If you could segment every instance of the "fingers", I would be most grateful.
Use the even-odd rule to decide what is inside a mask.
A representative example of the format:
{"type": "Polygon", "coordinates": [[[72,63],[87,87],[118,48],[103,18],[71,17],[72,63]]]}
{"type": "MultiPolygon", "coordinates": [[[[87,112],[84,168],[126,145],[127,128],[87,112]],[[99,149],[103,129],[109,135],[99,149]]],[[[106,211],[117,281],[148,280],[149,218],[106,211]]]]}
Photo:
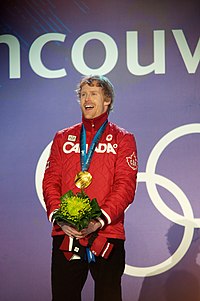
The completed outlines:
{"type": "Polygon", "coordinates": [[[74,228],[72,227],[68,227],[70,228],[69,231],[70,235],[68,236],[74,237],[80,239],[78,238],[83,238],[84,237],[82,233],[78,231],[74,228]]]}
{"type": "Polygon", "coordinates": [[[69,227],[69,230],[68,228],[66,232],[68,233],[65,233],[71,237],[80,238],[84,237],[83,236],[82,233],[77,231],[71,227],[69,227]]]}
{"type": "Polygon", "coordinates": [[[92,233],[93,232],[94,232],[99,228],[101,227],[101,223],[100,222],[92,221],[91,221],[88,226],[89,227],[85,228],[81,231],[82,235],[84,235],[84,237],[92,233]]]}
{"type": "Polygon", "coordinates": [[[93,220],[89,223],[88,227],[83,229],[84,230],[78,231],[75,228],[64,222],[59,222],[58,224],[62,229],[64,233],[70,237],[79,239],[87,236],[93,232],[95,232],[100,226],[101,228],[101,223],[96,221],[93,221],[93,220]]]}
{"type": "Polygon", "coordinates": [[[70,226],[65,223],[59,223],[59,225],[62,229],[65,234],[66,234],[70,237],[75,238],[73,237],[80,239],[78,238],[82,238],[84,237],[81,232],[77,231],[74,227],[70,226]]]}

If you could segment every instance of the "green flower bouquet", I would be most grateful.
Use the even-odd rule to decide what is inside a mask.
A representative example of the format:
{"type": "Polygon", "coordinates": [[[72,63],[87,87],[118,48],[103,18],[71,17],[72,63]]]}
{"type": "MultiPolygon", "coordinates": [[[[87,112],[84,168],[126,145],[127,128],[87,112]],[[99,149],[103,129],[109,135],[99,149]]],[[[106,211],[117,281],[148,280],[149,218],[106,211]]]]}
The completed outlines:
{"type": "Polygon", "coordinates": [[[96,218],[100,216],[101,215],[101,211],[96,199],[96,198],[90,200],[83,190],[82,191],[75,194],[70,190],[60,198],[61,200],[60,208],[54,213],[53,218],[57,221],[64,221],[68,223],[77,228],[78,232],[84,228],[86,228],[91,220],[96,218]]]}

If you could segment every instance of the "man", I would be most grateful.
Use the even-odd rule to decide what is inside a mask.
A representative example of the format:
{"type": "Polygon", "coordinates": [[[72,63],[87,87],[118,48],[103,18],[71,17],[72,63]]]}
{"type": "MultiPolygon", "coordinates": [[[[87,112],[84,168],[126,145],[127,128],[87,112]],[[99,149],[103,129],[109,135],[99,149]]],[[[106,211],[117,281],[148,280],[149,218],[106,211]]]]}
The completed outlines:
{"type": "Polygon", "coordinates": [[[82,79],[77,89],[82,115],[82,123],[73,126],[58,132],[55,136],[44,176],[43,186],[44,196],[49,220],[53,221],[52,286],[53,301],[80,301],[82,289],[87,277],[89,269],[95,283],[94,301],[121,301],[121,279],[125,265],[125,257],[124,242],[125,238],[124,227],[124,211],[133,200],[136,187],[137,165],[137,154],[134,136],[116,125],[108,121],[108,116],[113,107],[114,91],[111,83],[105,76],[90,76],[82,79]],[[54,213],[60,208],[60,197],[71,189],[75,193],[81,190],[77,182],[82,183],[85,192],[91,199],[96,198],[102,213],[100,217],[90,222],[87,228],[80,231],[64,222],[56,222],[52,219],[54,213]],[[87,179],[82,175],[83,171],[87,179]]]}

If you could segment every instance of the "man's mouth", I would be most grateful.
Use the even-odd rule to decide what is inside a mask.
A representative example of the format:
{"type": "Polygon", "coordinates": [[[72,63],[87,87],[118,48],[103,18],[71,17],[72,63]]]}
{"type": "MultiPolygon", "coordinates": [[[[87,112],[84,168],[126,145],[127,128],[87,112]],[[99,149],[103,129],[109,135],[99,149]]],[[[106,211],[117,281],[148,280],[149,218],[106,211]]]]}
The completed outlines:
{"type": "Polygon", "coordinates": [[[95,107],[91,104],[86,104],[88,105],[84,105],[84,108],[87,110],[93,109],[95,107]]]}

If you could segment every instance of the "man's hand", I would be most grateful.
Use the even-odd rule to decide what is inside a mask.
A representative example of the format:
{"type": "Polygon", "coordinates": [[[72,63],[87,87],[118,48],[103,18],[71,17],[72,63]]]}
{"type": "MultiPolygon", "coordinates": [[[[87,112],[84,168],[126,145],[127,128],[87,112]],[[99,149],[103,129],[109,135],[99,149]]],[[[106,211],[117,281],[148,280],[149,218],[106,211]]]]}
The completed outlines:
{"type": "Polygon", "coordinates": [[[94,232],[101,227],[101,223],[100,222],[95,220],[91,220],[89,224],[88,223],[88,227],[83,229],[82,231],[81,229],[81,235],[82,233],[83,237],[85,237],[94,232]]]}
{"type": "Polygon", "coordinates": [[[59,221],[59,222],[56,223],[60,226],[64,233],[70,237],[74,238],[74,237],[78,239],[81,238],[85,237],[82,233],[78,231],[73,227],[68,224],[69,223],[59,221]]]}

